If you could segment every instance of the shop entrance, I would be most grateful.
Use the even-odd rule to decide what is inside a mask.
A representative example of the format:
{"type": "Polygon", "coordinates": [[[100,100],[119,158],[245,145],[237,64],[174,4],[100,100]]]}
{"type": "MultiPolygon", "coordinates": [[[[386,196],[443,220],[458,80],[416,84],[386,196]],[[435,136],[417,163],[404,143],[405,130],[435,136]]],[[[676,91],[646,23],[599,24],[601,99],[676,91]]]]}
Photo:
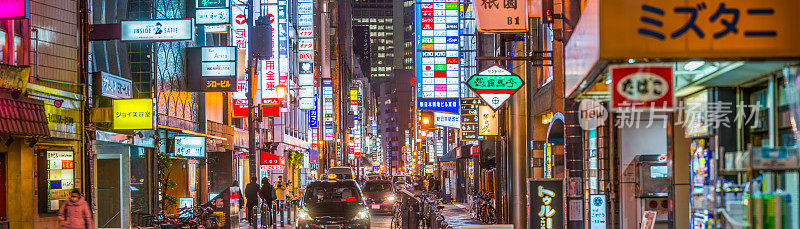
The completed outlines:
{"type": "Polygon", "coordinates": [[[96,224],[97,228],[126,228],[130,227],[131,188],[129,167],[131,146],[122,144],[94,141],[94,150],[97,154],[94,163],[95,196],[95,201],[97,208],[96,224]]]}
{"type": "Polygon", "coordinates": [[[98,158],[97,163],[97,171],[103,171],[102,176],[97,176],[97,210],[97,219],[99,228],[121,228],[121,203],[113,200],[120,200],[120,176],[119,172],[120,168],[120,158],[108,158],[102,159],[98,158]]]}

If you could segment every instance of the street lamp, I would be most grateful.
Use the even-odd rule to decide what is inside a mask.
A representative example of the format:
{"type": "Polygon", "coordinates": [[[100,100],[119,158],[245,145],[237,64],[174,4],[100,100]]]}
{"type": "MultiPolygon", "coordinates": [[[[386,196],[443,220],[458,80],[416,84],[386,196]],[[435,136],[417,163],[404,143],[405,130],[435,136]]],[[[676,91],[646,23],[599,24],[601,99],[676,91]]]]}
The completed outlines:
{"type": "Polygon", "coordinates": [[[286,98],[287,88],[285,85],[279,85],[275,87],[276,91],[277,97],[280,101],[282,101],[286,98]]]}

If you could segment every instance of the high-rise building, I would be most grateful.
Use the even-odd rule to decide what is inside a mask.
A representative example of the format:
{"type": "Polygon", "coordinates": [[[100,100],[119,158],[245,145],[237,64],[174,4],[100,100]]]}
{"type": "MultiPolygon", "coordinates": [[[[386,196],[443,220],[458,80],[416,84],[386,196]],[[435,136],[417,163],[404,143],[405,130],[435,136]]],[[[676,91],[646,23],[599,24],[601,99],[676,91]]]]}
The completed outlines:
{"type": "Polygon", "coordinates": [[[370,46],[371,53],[369,58],[371,65],[368,70],[370,78],[379,77],[389,77],[393,68],[402,68],[402,61],[394,59],[397,57],[395,47],[402,47],[403,30],[395,26],[395,15],[402,19],[401,15],[395,14],[394,11],[393,0],[357,0],[353,2],[353,26],[365,26],[369,28],[370,46]]]}

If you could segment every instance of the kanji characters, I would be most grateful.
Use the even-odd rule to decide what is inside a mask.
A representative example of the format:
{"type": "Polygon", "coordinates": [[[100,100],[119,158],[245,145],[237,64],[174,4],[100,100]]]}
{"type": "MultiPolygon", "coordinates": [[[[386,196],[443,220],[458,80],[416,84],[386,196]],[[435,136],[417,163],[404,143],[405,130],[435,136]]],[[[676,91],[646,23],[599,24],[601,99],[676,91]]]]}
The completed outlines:
{"type": "Polygon", "coordinates": [[[482,0],[481,7],[483,7],[485,9],[490,9],[494,7],[494,8],[499,9],[499,4],[497,1],[499,0],[482,0]]]}

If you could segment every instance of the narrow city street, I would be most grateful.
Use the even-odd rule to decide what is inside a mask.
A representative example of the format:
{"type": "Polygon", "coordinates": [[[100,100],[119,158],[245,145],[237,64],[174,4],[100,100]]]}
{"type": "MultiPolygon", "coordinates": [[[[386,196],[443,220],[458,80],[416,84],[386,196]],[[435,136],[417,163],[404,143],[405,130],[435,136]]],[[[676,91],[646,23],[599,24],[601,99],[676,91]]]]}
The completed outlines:
{"type": "MultiPolygon", "coordinates": [[[[370,224],[372,229],[379,229],[390,228],[391,219],[392,217],[391,215],[383,214],[372,214],[371,217],[371,222],[370,224]]],[[[239,225],[241,229],[251,229],[250,225],[247,223],[243,222],[239,225]]],[[[292,224],[290,225],[284,225],[284,227],[280,227],[276,226],[275,228],[290,229],[294,229],[296,225],[292,224]]]]}

